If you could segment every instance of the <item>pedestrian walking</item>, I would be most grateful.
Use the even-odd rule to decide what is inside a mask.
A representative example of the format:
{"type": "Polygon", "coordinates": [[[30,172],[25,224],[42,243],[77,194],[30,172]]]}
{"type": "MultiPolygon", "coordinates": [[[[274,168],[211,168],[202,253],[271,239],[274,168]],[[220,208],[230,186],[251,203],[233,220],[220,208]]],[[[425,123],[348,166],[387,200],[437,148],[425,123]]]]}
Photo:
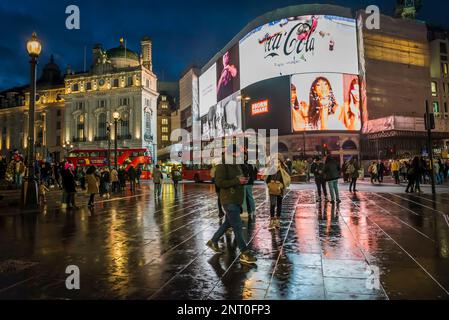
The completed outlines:
{"type": "Polygon", "coordinates": [[[237,152],[234,145],[229,146],[233,148],[234,164],[220,164],[216,166],[215,175],[215,182],[220,189],[220,197],[225,213],[226,218],[212,238],[212,239],[207,242],[207,246],[217,253],[223,253],[222,249],[219,247],[218,242],[228,229],[232,228],[236,241],[241,253],[239,258],[241,263],[248,264],[253,264],[257,262],[256,257],[249,251],[248,246],[244,239],[242,229],[243,225],[240,214],[244,196],[244,185],[248,183],[248,178],[243,175],[240,165],[234,163],[237,156],[237,152]]]}
{"type": "Polygon", "coordinates": [[[391,169],[395,182],[395,184],[399,185],[400,183],[400,175],[399,177],[400,171],[399,173],[401,165],[399,161],[400,160],[395,159],[391,164],[391,169]]]}
{"type": "Polygon", "coordinates": [[[245,163],[241,165],[241,169],[244,175],[244,176],[248,178],[248,183],[244,187],[244,194],[245,192],[243,207],[245,207],[248,213],[248,218],[251,222],[255,220],[255,210],[256,210],[254,197],[253,190],[254,183],[257,178],[257,170],[254,165],[248,163],[248,157],[246,152],[245,154],[245,163]]]}
{"type": "Polygon", "coordinates": [[[130,184],[130,189],[133,193],[135,191],[136,177],[136,171],[133,165],[130,165],[129,170],[128,168],[127,174],[130,184]]]}
{"type": "Polygon", "coordinates": [[[181,182],[182,177],[181,173],[178,169],[177,167],[173,166],[171,173],[172,173],[172,179],[175,191],[175,193],[178,189],[178,184],[180,180],[181,182]]]}
{"type": "Polygon", "coordinates": [[[331,197],[331,203],[341,203],[338,187],[338,180],[340,177],[340,169],[339,165],[335,159],[330,155],[328,155],[325,162],[324,171],[326,179],[328,183],[329,190],[331,197]]]}
{"type": "Polygon", "coordinates": [[[75,175],[74,171],[73,164],[69,163],[66,163],[64,169],[62,177],[62,181],[63,187],[64,190],[66,195],[65,200],[66,207],[70,209],[78,209],[78,208],[75,201],[76,195],[76,188],[75,175]]]}
{"type": "Polygon", "coordinates": [[[270,200],[270,220],[269,229],[272,230],[276,228],[280,228],[280,221],[282,209],[282,204],[286,191],[290,184],[291,180],[290,176],[287,172],[287,169],[279,159],[275,159],[273,164],[275,173],[270,175],[266,177],[266,181],[268,189],[270,200]]]}
{"type": "Polygon", "coordinates": [[[368,171],[369,175],[370,174],[371,179],[371,183],[374,184],[377,180],[378,182],[378,166],[376,162],[374,162],[369,166],[368,171]]]}
{"type": "Polygon", "coordinates": [[[222,219],[225,215],[221,202],[220,197],[220,189],[217,184],[215,180],[216,165],[213,165],[210,171],[210,175],[213,183],[214,183],[216,195],[217,195],[217,201],[218,213],[219,219],[222,219]]]}
{"type": "Polygon", "coordinates": [[[109,199],[110,197],[110,174],[108,169],[106,168],[105,168],[101,171],[100,178],[100,196],[105,197],[103,198],[109,199]]]}
{"type": "Polygon", "coordinates": [[[327,203],[328,202],[328,198],[326,184],[326,180],[324,174],[324,164],[321,158],[317,156],[311,166],[311,172],[314,176],[314,178],[317,190],[318,195],[317,202],[321,202],[322,200],[322,195],[324,195],[324,199],[327,203]]]}
{"type": "Polygon", "coordinates": [[[93,208],[95,199],[95,195],[99,193],[99,189],[100,179],[98,175],[96,173],[96,169],[94,166],[90,166],[86,172],[87,193],[88,195],[89,193],[89,199],[88,206],[93,208]]]}
{"type": "Polygon", "coordinates": [[[154,192],[154,193],[156,197],[160,197],[162,193],[162,189],[163,175],[159,165],[156,165],[154,170],[153,171],[154,192]]]}
{"type": "Polygon", "coordinates": [[[119,176],[118,171],[114,168],[112,168],[110,173],[110,177],[112,188],[112,192],[115,193],[119,192],[119,176]]]}
{"type": "Polygon", "coordinates": [[[350,180],[349,192],[357,192],[357,181],[359,177],[359,166],[356,158],[352,157],[350,161],[348,163],[346,169],[346,173],[347,175],[350,180]]]}

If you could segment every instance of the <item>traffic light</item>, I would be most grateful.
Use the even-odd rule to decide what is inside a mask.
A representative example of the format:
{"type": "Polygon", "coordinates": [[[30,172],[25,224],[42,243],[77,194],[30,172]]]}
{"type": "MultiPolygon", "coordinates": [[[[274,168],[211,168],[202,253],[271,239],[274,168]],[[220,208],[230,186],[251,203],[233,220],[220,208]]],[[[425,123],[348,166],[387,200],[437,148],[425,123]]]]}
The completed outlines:
{"type": "Polygon", "coordinates": [[[327,145],[327,143],[323,143],[322,146],[322,155],[325,156],[329,155],[328,143],[327,145]]]}

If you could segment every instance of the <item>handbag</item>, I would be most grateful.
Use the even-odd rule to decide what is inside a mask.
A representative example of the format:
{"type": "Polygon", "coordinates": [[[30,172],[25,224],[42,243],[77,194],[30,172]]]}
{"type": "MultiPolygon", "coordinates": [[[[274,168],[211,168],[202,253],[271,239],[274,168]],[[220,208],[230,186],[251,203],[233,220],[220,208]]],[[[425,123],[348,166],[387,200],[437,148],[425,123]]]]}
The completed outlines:
{"type": "Polygon", "coordinates": [[[283,184],[279,181],[272,181],[268,183],[269,194],[271,195],[278,196],[282,195],[283,188],[283,184]]]}

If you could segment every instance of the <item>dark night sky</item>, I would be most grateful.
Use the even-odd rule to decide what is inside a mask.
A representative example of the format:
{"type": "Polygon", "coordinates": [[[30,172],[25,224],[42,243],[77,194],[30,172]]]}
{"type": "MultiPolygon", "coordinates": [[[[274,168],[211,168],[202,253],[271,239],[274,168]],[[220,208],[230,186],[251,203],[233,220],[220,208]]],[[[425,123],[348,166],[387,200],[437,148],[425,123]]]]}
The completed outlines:
{"type": "MultiPolygon", "coordinates": [[[[139,42],[142,36],[149,35],[153,40],[154,69],[160,80],[178,80],[179,76],[190,64],[195,63],[200,66],[205,63],[251,20],[269,11],[290,5],[309,3],[330,3],[355,8],[364,8],[370,4],[377,4],[383,13],[392,15],[396,0],[340,0],[309,1],[287,0],[229,0],[225,1],[205,0],[138,1],[50,0],[17,1],[5,0],[0,3],[0,90],[11,87],[28,83],[28,61],[25,44],[32,31],[36,31],[43,44],[43,50],[40,67],[48,61],[50,54],[54,54],[56,61],[63,71],[68,63],[77,71],[81,71],[83,67],[84,46],[87,46],[87,64],[90,65],[92,48],[95,43],[102,43],[105,49],[117,46],[120,36],[124,36],[130,49],[141,52],[139,42]],[[81,13],[81,30],[66,30],[65,25],[66,16],[65,7],[71,4],[79,5],[81,13]]],[[[449,1],[431,0],[425,0],[419,19],[448,27],[449,1]]]]}

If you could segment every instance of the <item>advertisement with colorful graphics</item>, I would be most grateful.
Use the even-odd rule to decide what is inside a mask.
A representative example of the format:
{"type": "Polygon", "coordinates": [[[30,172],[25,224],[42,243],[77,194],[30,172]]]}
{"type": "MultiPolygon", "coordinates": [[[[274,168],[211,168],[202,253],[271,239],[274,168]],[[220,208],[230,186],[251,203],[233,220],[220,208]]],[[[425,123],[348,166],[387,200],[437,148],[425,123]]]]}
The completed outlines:
{"type": "Polygon", "coordinates": [[[266,24],[255,29],[240,40],[239,46],[240,64],[240,88],[244,88],[257,82],[276,77],[300,73],[319,72],[330,72],[335,73],[358,74],[358,60],[356,23],[354,19],[332,16],[298,16],[284,19],[266,24]]]}
{"type": "Polygon", "coordinates": [[[361,130],[361,119],[360,96],[359,80],[357,75],[353,75],[330,73],[313,73],[311,74],[300,74],[292,76],[290,86],[291,108],[292,126],[293,132],[312,131],[324,131],[328,130],[339,131],[357,131],[361,130]]]}

